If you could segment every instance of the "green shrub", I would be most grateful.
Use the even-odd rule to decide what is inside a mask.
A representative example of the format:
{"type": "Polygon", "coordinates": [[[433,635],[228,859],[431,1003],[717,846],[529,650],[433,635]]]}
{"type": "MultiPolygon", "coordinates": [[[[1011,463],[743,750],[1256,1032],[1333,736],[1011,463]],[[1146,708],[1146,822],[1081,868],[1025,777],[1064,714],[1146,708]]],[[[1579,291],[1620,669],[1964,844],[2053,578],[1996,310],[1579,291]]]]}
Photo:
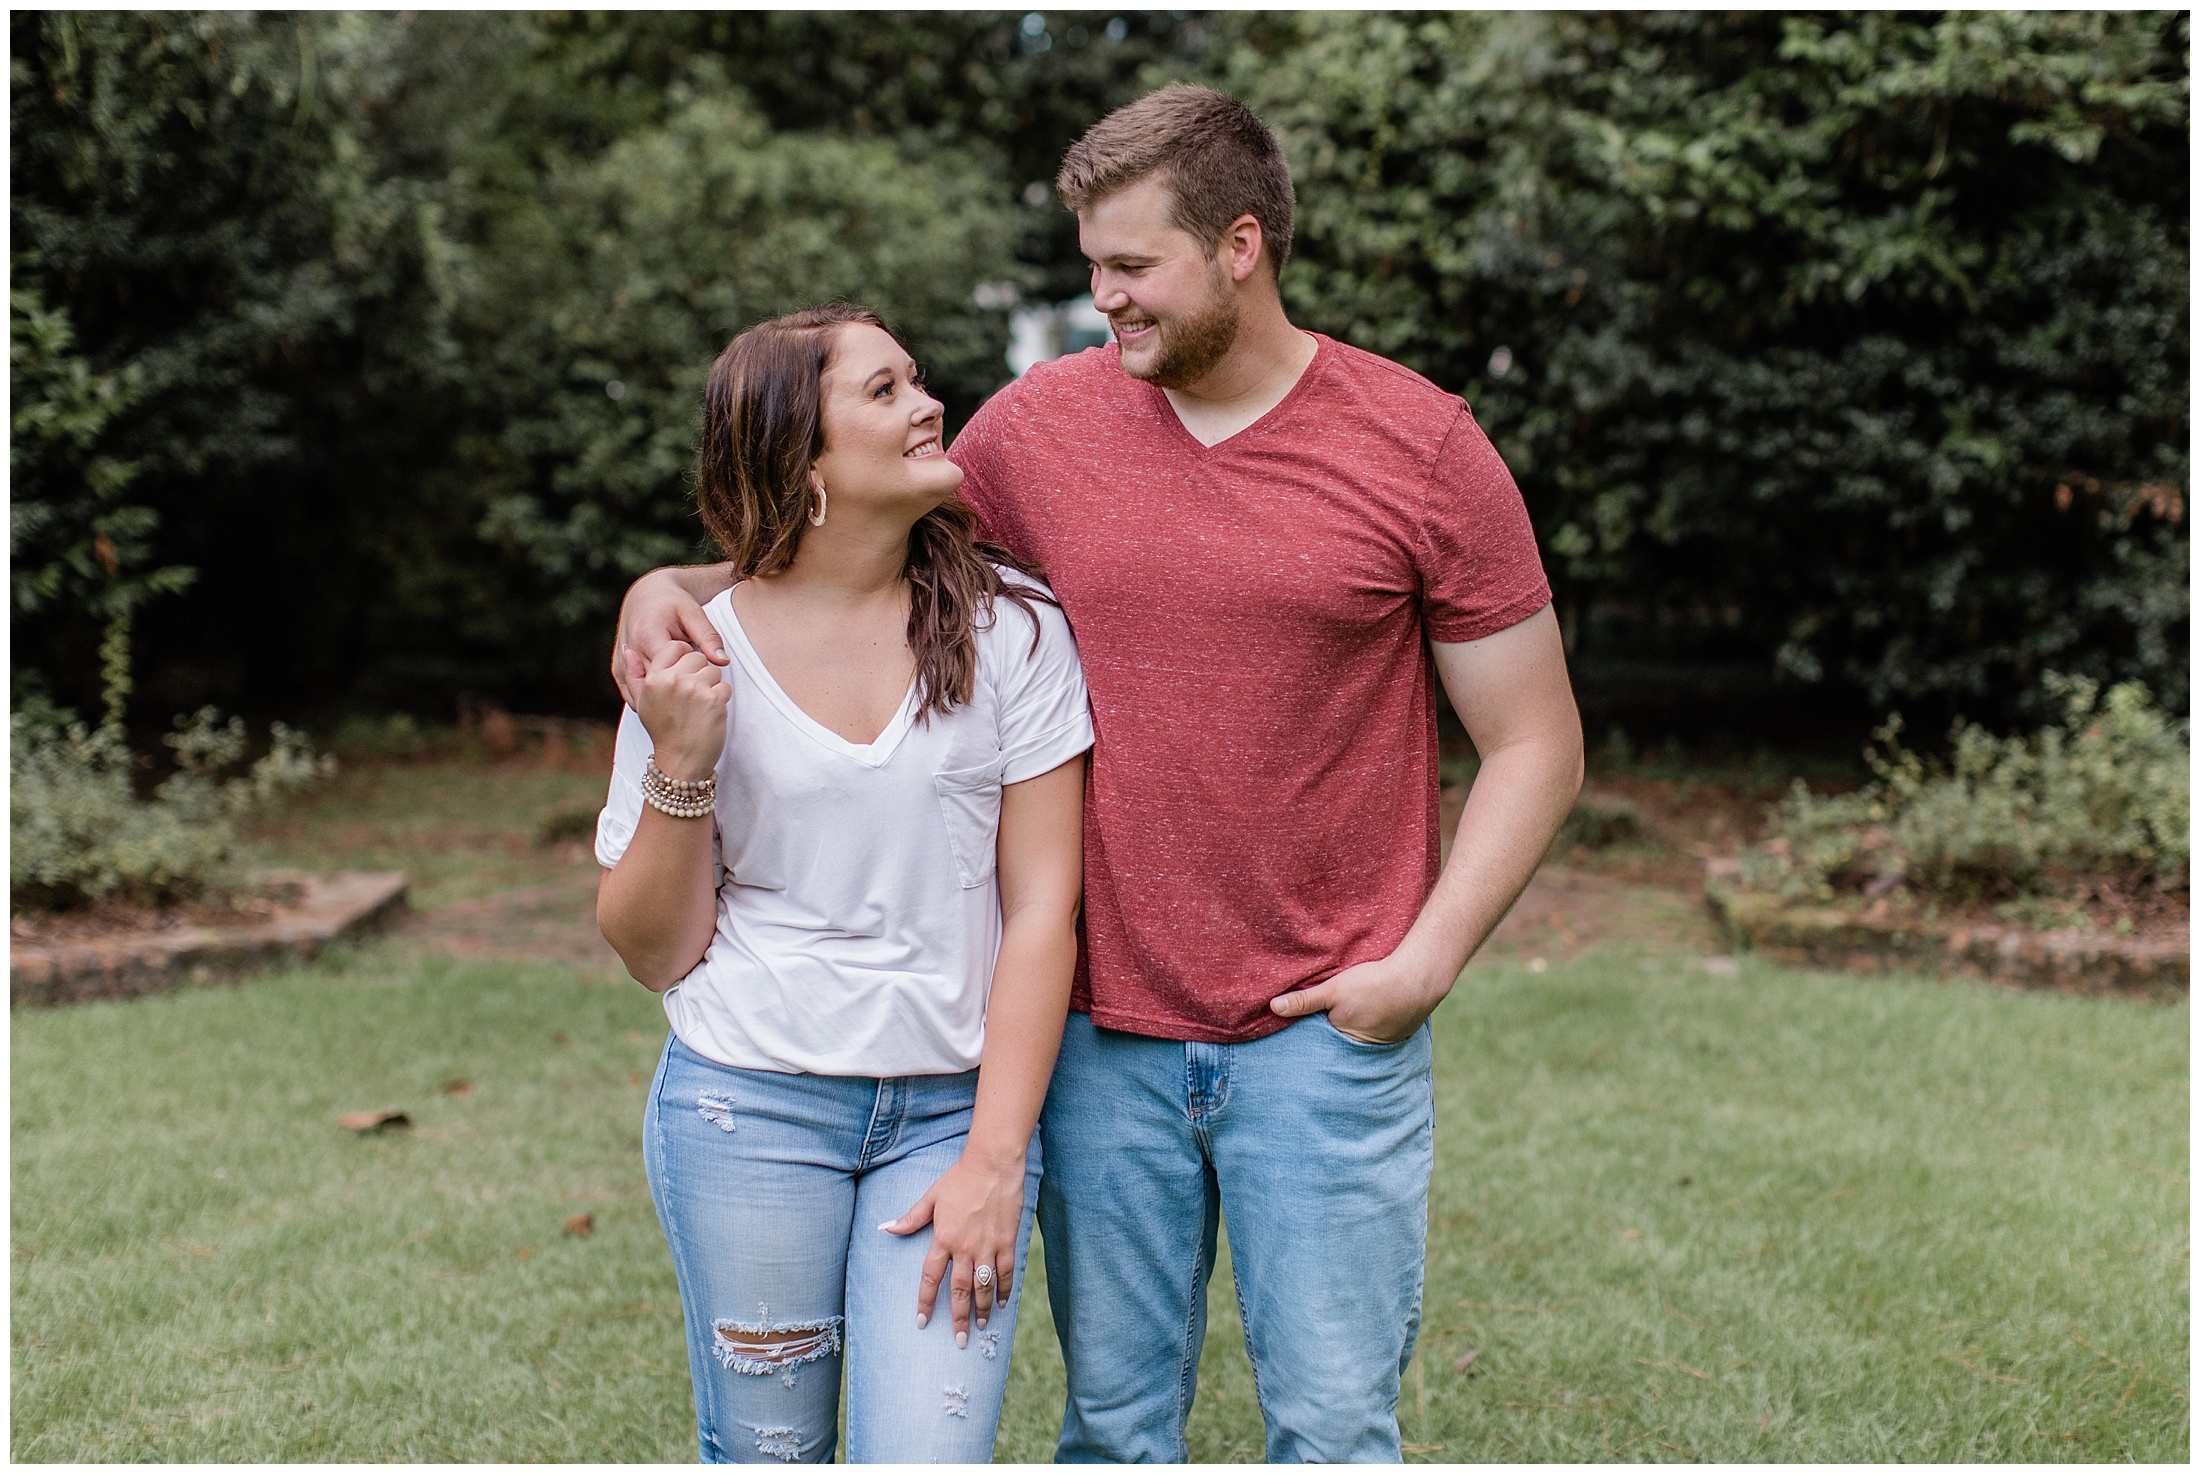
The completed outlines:
{"type": "Polygon", "coordinates": [[[50,710],[20,710],[11,716],[11,896],[16,905],[55,909],[114,895],[149,903],[232,895],[244,884],[236,825],[243,816],[334,771],[333,759],[312,754],[301,735],[274,723],[270,751],[236,776],[222,776],[245,758],[248,738],[241,718],[220,722],[213,708],[203,708],[162,741],[174,751],[178,770],[141,799],[132,780],[138,765],[118,725],[88,730],[50,710]]]}
{"type": "Polygon", "coordinates": [[[1648,837],[1642,813],[1638,805],[1627,798],[1583,793],[1559,829],[1553,847],[1555,853],[1578,848],[1600,850],[1641,842],[1648,837]]]}
{"type": "Polygon", "coordinates": [[[590,807],[559,809],[546,816],[537,827],[538,842],[547,845],[577,840],[591,840],[594,836],[598,821],[598,810],[590,807]]]}
{"type": "Polygon", "coordinates": [[[1878,779],[1854,794],[1815,796],[1799,780],[1774,811],[1769,839],[1744,861],[1744,879],[1795,896],[1825,897],[1856,888],[1880,895],[1904,885],[1935,895],[2032,894],[2073,873],[2184,884],[2189,866],[2188,725],[2159,711],[2143,684],[2128,682],[2101,694],[2090,679],[2049,675],[2047,691],[2064,706],[2064,724],[2005,739],[1959,720],[1951,733],[1951,757],[1943,766],[1902,747],[1900,717],[1891,717],[1876,735],[1884,750],[1865,750],[1878,779]]]}

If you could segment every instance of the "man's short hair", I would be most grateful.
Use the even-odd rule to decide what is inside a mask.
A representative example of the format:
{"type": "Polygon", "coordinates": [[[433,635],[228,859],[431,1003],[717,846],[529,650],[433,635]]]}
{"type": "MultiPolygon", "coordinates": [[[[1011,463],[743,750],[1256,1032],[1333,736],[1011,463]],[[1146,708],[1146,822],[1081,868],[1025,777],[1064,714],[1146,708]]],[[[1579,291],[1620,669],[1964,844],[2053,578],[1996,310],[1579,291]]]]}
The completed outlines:
{"type": "Polygon", "coordinates": [[[1057,192],[1073,212],[1152,176],[1161,176],[1173,195],[1173,224],[1209,245],[1219,242],[1232,222],[1250,213],[1261,226],[1265,254],[1278,275],[1291,254],[1295,197],[1284,152],[1272,131],[1244,103],[1207,87],[1179,84],[1160,89],[1103,117],[1067,151],[1056,181],[1057,192]]]}

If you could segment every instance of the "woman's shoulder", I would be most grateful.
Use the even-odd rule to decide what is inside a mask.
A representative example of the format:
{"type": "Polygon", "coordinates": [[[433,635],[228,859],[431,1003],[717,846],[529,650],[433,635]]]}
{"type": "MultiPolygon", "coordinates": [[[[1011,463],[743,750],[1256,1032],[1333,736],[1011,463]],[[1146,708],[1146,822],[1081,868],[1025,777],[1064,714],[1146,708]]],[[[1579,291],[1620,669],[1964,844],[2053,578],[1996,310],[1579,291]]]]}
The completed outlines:
{"type": "Polygon", "coordinates": [[[989,662],[1022,664],[1034,660],[1047,664],[1077,663],[1076,647],[1070,627],[1050,588],[1042,579],[1005,565],[994,564],[1005,588],[1024,595],[1021,599],[1004,595],[994,598],[991,619],[980,619],[979,644],[989,662]]]}
{"type": "Polygon", "coordinates": [[[703,604],[703,612],[729,646],[729,654],[732,642],[744,638],[733,604],[733,591],[737,584],[722,591],[703,604]]]}
{"type": "Polygon", "coordinates": [[[1040,578],[1022,571],[1012,566],[996,562],[991,564],[1004,584],[1012,585],[1037,594],[1050,601],[1054,598],[1050,587],[1040,578]]]}

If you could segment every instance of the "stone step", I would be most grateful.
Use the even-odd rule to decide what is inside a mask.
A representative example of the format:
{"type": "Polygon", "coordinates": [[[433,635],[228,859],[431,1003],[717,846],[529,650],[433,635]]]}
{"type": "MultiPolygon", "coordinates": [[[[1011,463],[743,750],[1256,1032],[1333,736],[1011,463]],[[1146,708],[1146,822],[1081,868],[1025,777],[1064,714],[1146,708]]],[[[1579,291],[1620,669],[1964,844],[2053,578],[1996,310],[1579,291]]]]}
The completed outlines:
{"type": "Polygon", "coordinates": [[[11,949],[11,1003],[16,1006],[41,1006],[100,998],[123,998],[197,982],[231,978],[276,963],[310,958],[333,940],[384,925],[404,910],[407,880],[401,872],[354,872],[320,875],[277,870],[260,878],[271,885],[296,885],[299,893],[265,921],[229,927],[188,926],[167,930],[120,934],[99,940],[46,945],[15,944],[11,949]]]}

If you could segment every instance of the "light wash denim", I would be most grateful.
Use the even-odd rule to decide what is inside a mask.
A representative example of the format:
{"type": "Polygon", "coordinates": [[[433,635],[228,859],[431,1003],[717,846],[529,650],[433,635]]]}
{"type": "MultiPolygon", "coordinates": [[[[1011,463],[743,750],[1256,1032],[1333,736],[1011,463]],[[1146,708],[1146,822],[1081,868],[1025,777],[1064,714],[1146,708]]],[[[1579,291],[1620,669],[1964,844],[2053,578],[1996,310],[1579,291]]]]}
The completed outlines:
{"type": "Polygon", "coordinates": [[[1096,1028],[1087,1015],[1071,1013],[1041,1122],[1046,1168],[1039,1208],[1050,1296],[1069,1377],[1057,1462],[1184,1462],[1219,1221],[1227,1220],[1233,1274],[1265,1429],[1268,1462],[1399,1462],[1397,1398],[1418,1329],[1433,1148],[1432,1046],[1427,1025],[1396,1046],[1362,1045],[1314,1014],[1256,1042],[1223,1045],[1165,1040],[1096,1028]]]}
{"type": "Polygon", "coordinates": [[[975,1099],[977,1073],[880,1079],[779,1073],[732,1068],[708,1060],[671,1038],[662,1056],[645,1114],[644,1147],[648,1180],[680,1284],[703,1462],[825,1462],[833,1457],[843,1358],[848,1382],[849,1462],[987,1462],[991,1457],[1004,1393],[1039,1178],[1036,1132],[1027,1159],[1026,1197],[1010,1297],[958,1350],[944,1283],[928,1327],[916,1327],[918,1284],[932,1229],[900,1238],[876,1227],[905,1213],[961,1155],[975,1099]],[[793,1348],[777,1358],[719,1335],[719,1330],[792,1332],[793,1348]]]}

